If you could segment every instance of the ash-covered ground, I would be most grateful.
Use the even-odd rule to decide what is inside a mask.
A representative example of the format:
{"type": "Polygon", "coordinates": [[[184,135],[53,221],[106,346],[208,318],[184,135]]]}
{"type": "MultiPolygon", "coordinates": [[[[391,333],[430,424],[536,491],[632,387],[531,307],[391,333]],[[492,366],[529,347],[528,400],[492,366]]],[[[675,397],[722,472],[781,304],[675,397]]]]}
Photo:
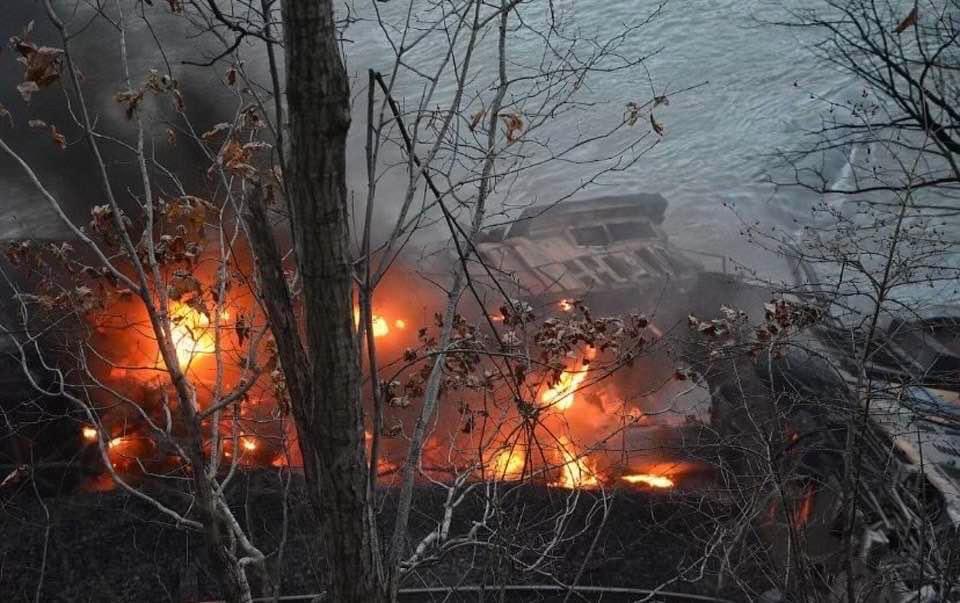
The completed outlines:
{"type": "MultiPolygon", "coordinates": [[[[0,592],[4,601],[201,601],[218,599],[217,589],[204,557],[200,534],[181,529],[145,503],[119,491],[72,494],[40,500],[27,482],[0,499],[0,592]]],[[[504,510],[492,542],[505,548],[465,547],[435,563],[424,566],[406,579],[404,587],[484,585],[487,593],[425,594],[407,595],[407,601],[457,600],[544,601],[555,595],[532,592],[499,593],[497,585],[552,584],[549,573],[563,581],[571,582],[583,566],[579,585],[654,588],[676,577],[679,571],[695,562],[703,551],[703,543],[725,511],[719,504],[704,504],[704,495],[694,492],[653,493],[633,490],[611,492],[609,517],[602,526],[602,508],[594,505],[599,493],[583,491],[570,523],[572,532],[589,525],[583,533],[553,550],[539,571],[526,572],[501,552],[536,544],[553,529],[552,513],[566,505],[568,491],[524,485],[512,488],[500,500],[504,510]],[[598,527],[601,531],[590,559],[582,564],[598,527]]],[[[291,484],[286,542],[281,558],[279,552],[284,523],[281,487],[277,475],[264,471],[236,475],[231,490],[244,523],[268,558],[269,580],[279,579],[281,595],[321,592],[322,559],[319,529],[304,499],[303,485],[297,477],[291,484]]],[[[447,493],[437,488],[422,487],[417,492],[411,524],[412,538],[418,538],[434,528],[447,493]]],[[[679,579],[665,589],[742,600],[735,590],[718,589],[716,580],[710,577],[694,581],[679,579]]],[[[459,509],[452,533],[460,532],[478,515],[481,499],[469,500],[459,509]]],[[[385,535],[393,513],[391,492],[384,491],[379,517],[385,535]]],[[[607,601],[628,600],[609,595],[591,594],[575,600],[607,601]]],[[[170,492],[152,492],[161,499],[175,500],[170,492]]],[[[533,561],[533,553],[517,553],[522,561],[533,561]]]]}

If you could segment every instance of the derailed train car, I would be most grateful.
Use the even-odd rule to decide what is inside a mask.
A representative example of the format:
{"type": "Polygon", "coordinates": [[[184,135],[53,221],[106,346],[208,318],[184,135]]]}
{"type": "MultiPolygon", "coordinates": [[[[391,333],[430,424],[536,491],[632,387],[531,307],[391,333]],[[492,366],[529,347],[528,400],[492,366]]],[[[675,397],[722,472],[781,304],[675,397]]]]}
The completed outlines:
{"type": "MultiPolygon", "coordinates": [[[[708,392],[709,429],[715,436],[724,478],[744,489],[770,486],[763,476],[778,474],[786,479],[780,493],[766,493],[770,506],[759,520],[774,563],[786,563],[792,555],[803,554],[809,585],[827,600],[845,595],[847,574],[852,573],[856,591],[866,600],[898,602],[955,600],[960,569],[960,311],[941,307],[929,316],[890,321],[875,335],[865,355],[861,332],[825,316],[803,332],[793,350],[778,357],[755,358],[741,353],[719,360],[688,353],[708,392]],[[857,552],[849,562],[843,545],[850,542],[857,552]],[[852,480],[858,484],[852,496],[844,494],[852,480]],[[847,457],[852,441],[855,459],[847,457]]],[[[661,195],[635,194],[528,208],[510,227],[493,231],[477,246],[486,265],[513,280],[516,296],[546,305],[577,299],[602,312],[644,311],[663,326],[685,322],[688,315],[715,316],[721,304],[739,307],[759,320],[774,291],[761,283],[728,273],[725,258],[677,248],[661,229],[667,202],[661,195]]],[[[770,592],[770,600],[792,600],[790,594],[770,592]]],[[[794,297],[798,306],[810,302],[794,297]]]]}

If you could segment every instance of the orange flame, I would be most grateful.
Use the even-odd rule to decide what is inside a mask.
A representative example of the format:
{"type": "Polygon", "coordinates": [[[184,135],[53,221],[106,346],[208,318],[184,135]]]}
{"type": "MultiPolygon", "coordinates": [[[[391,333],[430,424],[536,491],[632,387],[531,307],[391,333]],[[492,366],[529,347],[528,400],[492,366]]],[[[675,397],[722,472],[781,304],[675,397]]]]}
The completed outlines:
{"type": "Polygon", "coordinates": [[[799,528],[804,526],[809,522],[813,512],[816,490],[812,487],[808,487],[804,493],[803,498],[795,509],[792,517],[794,525],[799,528]]]}
{"type": "Polygon", "coordinates": [[[82,429],[82,436],[85,440],[89,442],[93,442],[97,440],[98,436],[98,430],[91,426],[84,426],[82,429]]]}
{"type": "Polygon", "coordinates": [[[171,305],[170,319],[171,323],[171,335],[181,367],[185,366],[198,356],[212,354],[217,350],[209,319],[206,315],[190,306],[174,301],[171,305]]]}
{"type": "Polygon", "coordinates": [[[494,460],[492,469],[494,479],[506,481],[514,481],[522,478],[525,465],[525,455],[522,450],[515,447],[512,449],[505,449],[500,451],[496,456],[494,460]]]}
{"type": "Polygon", "coordinates": [[[588,489],[597,487],[599,482],[596,472],[587,458],[577,455],[569,439],[563,436],[558,439],[558,448],[564,464],[561,469],[561,473],[558,480],[552,483],[551,485],[568,489],[588,489]]]}
{"type": "Polygon", "coordinates": [[[675,482],[667,476],[652,474],[642,473],[638,474],[625,475],[620,479],[632,484],[644,484],[654,488],[668,489],[675,487],[675,482]]]}
{"type": "MultiPolygon", "coordinates": [[[[382,316],[377,314],[373,314],[372,319],[372,328],[374,337],[378,338],[386,336],[390,333],[390,326],[387,320],[382,316]]],[[[355,326],[359,327],[360,319],[360,308],[355,306],[353,311],[355,326]]],[[[401,330],[406,329],[406,322],[401,319],[397,319],[394,323],[394,327],[401,330]]]]}
{"type": "Polygon", "coordinates": [[[575,401],[576,392],[588,375],[590,361],[596,357],[596,350],[588,346],[582,359],[578,362],[576,367],[563,372],[557,382],[542,393],[540,400],[541,406],[549,406],[561,411],[565,411],[572,407],[575,401]]]}
{"type": "Polygon", "coordinates": [[[574,305],[572,301],[567,299],[561,299],[558,304],[561,311],[565,312],[569,312],[574,309],[574,305]]]}

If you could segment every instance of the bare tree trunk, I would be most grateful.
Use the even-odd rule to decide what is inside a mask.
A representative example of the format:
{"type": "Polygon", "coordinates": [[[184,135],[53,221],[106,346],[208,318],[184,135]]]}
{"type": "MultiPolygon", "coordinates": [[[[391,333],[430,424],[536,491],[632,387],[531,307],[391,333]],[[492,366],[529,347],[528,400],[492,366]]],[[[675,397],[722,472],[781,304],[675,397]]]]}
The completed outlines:
{"type": "Polygon", "coordinates": [[[312,501],[324,528],[323,544],[328,564],[328,592],[332,601],[376,601],[381,594],[375,580],[377,556],[366,506],[368,500],[357,348],[352,321],[352,269],[345,175],[345,142],[350,123],[349,80],[338,47],[332,1],[284,0],[283,11],[290,149],[286,175],[287,204],[303,290],[309,373],[300,375],[308,382],[298,384],[299,395],[291,400],[312,501]]]}

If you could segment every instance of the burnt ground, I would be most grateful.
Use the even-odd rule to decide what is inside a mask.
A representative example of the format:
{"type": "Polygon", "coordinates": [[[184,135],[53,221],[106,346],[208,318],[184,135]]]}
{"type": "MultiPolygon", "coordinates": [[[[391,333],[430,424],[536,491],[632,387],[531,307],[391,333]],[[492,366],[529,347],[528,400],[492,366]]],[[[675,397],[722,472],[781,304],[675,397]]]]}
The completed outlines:
{"type": "MultiPolygon", "coordinates": [[[[199,534],[180,529],[141,501],[118,491],[64,495],[43,499],[49,519],[33,488],[24,485],[0,500],[0,599],[7,601],[34,601],[44,565],[40,601],[180,601],[216,599],[218,593],[203,556],[199,534]]],[[[713,526],[710,516],[722,515],[722,509],[704,507],[700,495],[617,491],[609,518],[599,537],[595,554],[585,568],[579,584],[652,588],[673,577],[701,551],[697,544],[713,526]]],[[[317,527],[303,498],[302,486],[295,481],[291,488],[288,538],[281,565],[282,595],[320,592],[323,559],[317,527]]],[[[418,572],[405,586],[416,587],[459,584],[545,584],[548,578],[521,572],[500,556],[477,549],[464,550],[418,572]]],[[[244,521],[265,553],[270,554],[270,572],[278,567],[276,551],[283,519],[277,477],[264,472],[237,475],[231,488],[244,521]]],[[[548,512],[563,505],[564,497],[556,490],[522,485],[502,499],[508,521],[500,526],[501,542],[511,546],[534,542],[552,525],[548,512]]],[[[573,579],[594,536],[591,531],[559,548],[545,567],[566,581],[573,579]]],[[[432,529],[446,494],[436,489],[422,486],[417,492],[411,530],[415,536],[432,529]]],[[[719,592],[712,577],[691,583],[680,581],[670,585],[669,590],[744,600],[734,592],[719,592]]],[[[518,592],[504,598],[461,594],[445,600],[555,601],[531,592],[518,592]]],[[[573,525],[583,525],[595,495],[583,493],[573,525]]],[[[384,496],[380,515],[385,525],[392,515],[391,496],[384,496]]],[[[467,503],[460,516],[472,517],[480,501],[467,503]]],[[[445,596],[421,594],[406,600],[441,601],[445,596]]],[[[592,601],[617,601],[609,595],[586,597],[592,601]]],[[[599,525],[600,515],[594,514],[591,525],[599,525]]],[[[170,493],[157,492],[158,496],[170,499],[170,493]]]]}

